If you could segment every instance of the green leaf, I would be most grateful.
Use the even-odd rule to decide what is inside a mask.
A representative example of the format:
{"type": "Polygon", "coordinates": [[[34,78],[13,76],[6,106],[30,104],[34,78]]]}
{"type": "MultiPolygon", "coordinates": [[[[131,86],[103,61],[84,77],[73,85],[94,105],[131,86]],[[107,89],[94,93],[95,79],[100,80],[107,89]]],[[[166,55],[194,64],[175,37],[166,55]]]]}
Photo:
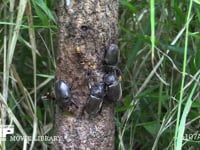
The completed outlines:
{"type": "Polygon", "coordinates": [[[53,75],[42,74],[38,74],[36,75],[40,77],[47,78],[54,79],[55,76],[53,75]]]}
{"type": "Polygon", "coordinates": [[[147,122],[143,124],[143,127],[153,136],[155,136],[157,133],[160,127],[160,125],[157,121],[153,121],[151,122],[147,122]]]}
{"type": "Polygon", "coordinates": [[[124,106],[120,107],[122,106],[116,108],[115,111],[118,112],[122,112],[127,110],[133,107],[134,106],[129,104],[131,104],[131,99],[129,95],[125,97],[125,99],[124,106]]]}
{"type": "Polygon", "coordinates": [[[192,108],[200,108],[200,102],[193,102],[192,104],[192,108]]]}
{"type": "Polygon", "coordinates": [[[125,0],[120,0],[121,5],[126,7],[133,12],[137,11],[136,10],[136,9],[133,4],[132,5],[129,1],[125,0]]]}
{"type": "Polygon", "coordinates": [[[195,3],[200,4],[200,0],[193,0],[195,3]]]}
{"type": "Polygon", "coordinates": [[[42,115],[41,108],[39,107],[37,107],[37,116],[40,121],[42,121],[43,116],[42,115]]]}
{"type": "MultiPolygon", "coordinates": [[[[168,45],[161,42],[158,42],[163,48],[168,49],[171,51],[178,53],[183,55],[184,53],[184,47],[179,47],[175,45],[168,45]]],[[[193,51],[194,50],[188,49],[187,48],[188,54],[189,55],[193,55],[194,54],[193,51]]]]}
{"type": "Polygon", "coordinates": [[[49,21],[49,19],[51,20],[55,23],[56,23],[55,19],[51,12],[44,1],[42,0],[32,0],[32,2],[37,14],[40,18],[43,23],[43,24],[48,25],[49,25],[48,19],[49,21]],[[48,18],[46,17],[47,15],[48,17],[48,18]]]}

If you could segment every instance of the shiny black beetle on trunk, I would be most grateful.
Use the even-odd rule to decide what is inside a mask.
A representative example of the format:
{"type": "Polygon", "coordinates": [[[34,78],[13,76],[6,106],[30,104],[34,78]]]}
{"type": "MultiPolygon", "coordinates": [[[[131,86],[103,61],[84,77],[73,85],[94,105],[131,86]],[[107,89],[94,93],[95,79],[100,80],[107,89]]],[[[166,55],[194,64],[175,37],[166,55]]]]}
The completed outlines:
{"type": "Polygon", "coordinates": [[[68,83],[63,80],[57,80],[55,84],[55,97],[57,101],[59,106],[63,108],[64,107],[68,107],[71,103],[70,99],[71,97],[71,93],[70,88],[68,84],[68,83]]]}
{"type": "Polygon", "coordinates": [[[106,86],[106,94],[105,99],[111,101],[115,102],[119,100],[121,98],[122,94],[121,84],[118,78],[115,74],[116,73],[107,73],[109,74],[105,74],[103,78],[104,82],[106,86]]]}
{"type": "Polygon", "coordinates": [[[118,46],[115,44],[111,44],[108,50],[106,50],[104,60],[105,64],[109,66],[116,66],[119,61],[120,52],[118,46]]]}
{"type": "Polygon", "coordinates": [[[88,98],[88,101],[85,108],[86,112],[90,115],[93,116],[98,115],[96,114],[100,111],[103,101],[103,99],[105,95],[105,90],[104,83],[99,83],[95,85],[90,88],[90,94],[88,98]]]}

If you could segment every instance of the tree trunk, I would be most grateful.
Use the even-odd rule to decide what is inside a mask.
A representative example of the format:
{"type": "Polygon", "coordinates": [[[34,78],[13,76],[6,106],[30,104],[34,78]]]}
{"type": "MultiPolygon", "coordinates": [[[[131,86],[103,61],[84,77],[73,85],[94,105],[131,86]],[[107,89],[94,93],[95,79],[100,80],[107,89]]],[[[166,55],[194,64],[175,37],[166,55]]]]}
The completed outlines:
{"type": "Polygon", "coordinates": [[[102,61],[103,62],[105,50],[109,48],[111,43],[117,44],[118,30],[117,26],[118,22],[118,0],[77,0],[65,1],[61,0],[58,7],[58,24],[59,28],[58,33],[58,52],[57,57],[56,80],[64,80],[69,84],[71,93],[71,99],[72,103],[68,107],[64,106],[58,106],[56,110],[55,125],[55,134],[63,139],[55,142],[54,149],[83,149],[114,150],[114,135],[115,131],[114,120],[114,104],[107,102],[104,100],[101,111],[95,116],[88,117],[84,109],[91,91],[90,86],[103,81],[102,77],[104,73],[102,61]]]}

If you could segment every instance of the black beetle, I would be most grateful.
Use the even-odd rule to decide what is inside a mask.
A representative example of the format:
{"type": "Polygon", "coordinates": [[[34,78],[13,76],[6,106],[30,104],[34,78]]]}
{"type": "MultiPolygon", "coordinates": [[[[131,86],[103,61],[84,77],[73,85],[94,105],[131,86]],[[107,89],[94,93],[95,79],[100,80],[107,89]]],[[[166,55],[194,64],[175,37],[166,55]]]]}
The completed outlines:
{"type": "Polygon", "coordinates": [[[67,108],[71,103],[70,99],[71,97],[71,93],[70,88],[68,84],[68,83],[63,80],[57,80],[55,84],[55,97],[59,105],[62,107],[66,106],[67,108]]]}
{"type": "Polygon", "coordinates": [[[116,66],[119,60],[120,52],[118,46],[115,44],[111,44],[108,50],[106,50],[104,60],[105,64],[111,66],[116,66]]]}
{"type": "Polygon", "coordinates": [[[88,101],[85,107],[86,112],[90,115],[93,116],[95,116],[100,110],[102,106],[104,95],[105,97],[105,87],[104,83],[99,83],[95,85],[90,88],[90,94],[88,98],[88,101]]]}
{"type": "Polygon", "coordinates": [[[121,98],[122,94],[121,84],[117,76],[113,73],[107,73],[109,74],[105,74],[103,78],[104,82],[106,86],[106,94],[105,99],[110,100],[108,101],[113,101],[113,102],[117,101],[121,98]]]}

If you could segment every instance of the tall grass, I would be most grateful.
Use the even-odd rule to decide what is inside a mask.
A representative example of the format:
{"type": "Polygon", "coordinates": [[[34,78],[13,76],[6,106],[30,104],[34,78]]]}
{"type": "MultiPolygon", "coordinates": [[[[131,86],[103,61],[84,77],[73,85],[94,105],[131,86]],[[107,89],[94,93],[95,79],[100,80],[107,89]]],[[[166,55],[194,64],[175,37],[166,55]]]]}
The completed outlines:
{"type": "Polygon", "coordinates": [[[188,135],[194,135],[198,134],[199,104],[199,67],[200,65],[198,44],[199,46],[199,32],[198,27],[199,21],[199,12],[200,6],[198,1],[161,1],[152,1],[140,3],[133,1],[121,0],[120,23],[120,29],[121,33],[120,39],[122,52],[121,56],[123,64],[120,68],[125,68],[123,71],[123,99],[116,110],[117,114],[116,120],[117,124],[118,139],[116,145],[120,149],[179,149],[198,148],[198,138],[192,138],[188,139],[188,135]]]}
{"type": "Polygon", "coordinates": [[[47,91],[51,91],[51,89],[48,85],[52,79],[53,72],[55,65],[54,44],[52,40],[55,34],[55,20],[49,8],[54,3],[46,3],[43,1],[38,0],[34,1],[21,0],[17,2],[13,1],[4,1],[1,3],[0,14],[0,39],[1,49],[0,53],[1,65],[0,69],[1,73],[0,80],[2,84],[0,96],[1,108],[1,119],[0,124],[5,125],[14,124],[15,127],[14,136],[20,135],[24,137],[31,136],[32,140],[25,139],[20,141],[15,140],[15,141],[10,140],[11,135],[7,137],[6,141],[1,139],[0,147],[2,150],[9,149],[37,149],[42,146],[43,150],[50,143],[36,142],[34,139],[39,135],[44,135],[48,134],[52,127],[53,122],[52,115],[52,104],[43,102],[40,97],[47,91]],[[49,57],[45,57],[48,53],[49,57]],[[42,87],[43,91],[39,91],[42,87]],[[47,109],[43,109],[46,105],[47,109]]]}
{"type": "MultiPolygon", "coordinates": [[[[187,17],[186,22],[186,29],[185,38],[184,55],[183,62],[182,77],[180,91],[180,95],[178,104],[178,108],[176,124],[175,137],[174,136],[175,140],[174,148],[178,150],[180,150],[182,146],[183,136],[184,131],[185,121],[184,121],[180,123],[181,112],[181,108],[183,100],[184,91],[185,77],[186,72],[187,58],[188,40],[189,25],[190,15],[191,15],[192,3],[194,1],[190,0],[189,8],[187,17]]],[[[185,107],[189,113],[189,110],[192,104],[191,96],[189,96],[189,98],[186,104],[187,107],[185,107]],[[188,110],[187,108],[188,106],[188,110]]],[[[183,116],[184,114],[183,112],[182,119],[186,120],[187,115],[183,116]]],[[[189,94],[192,95],[192,94],[193,93],[189,94]]],[[[185,109],[184,113],[186,111],[185,109]]]]}

